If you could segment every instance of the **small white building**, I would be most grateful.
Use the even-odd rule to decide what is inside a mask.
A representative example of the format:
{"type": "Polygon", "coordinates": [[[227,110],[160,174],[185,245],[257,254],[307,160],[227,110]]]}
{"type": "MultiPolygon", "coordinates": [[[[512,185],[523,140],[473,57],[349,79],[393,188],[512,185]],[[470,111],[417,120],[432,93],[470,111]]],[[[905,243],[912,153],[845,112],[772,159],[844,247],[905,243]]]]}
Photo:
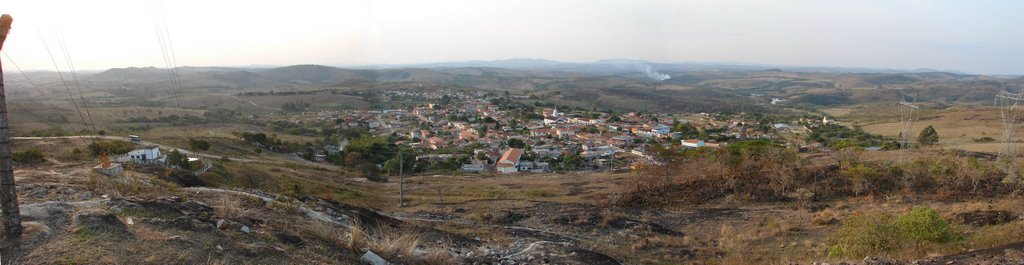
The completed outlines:
{"type": "Polygon", "coordinates": [[[706,146],[706,144],[703,140],[697,139],[690,139],[686,140],[681,140],[681,145],[685,147],[692,148],[697,148],[706,146]]]}
{"type": "Polygon", "coordinates": [[[142,148],[133,150],[127,153],[130,160],[144,162],[156,160],[160,160],[162,156],[158,147],[154,145],[153,146],[149,146],[142,148]]]}
{"type": "Polygon", "coordinates": [[[669,133],[671,129],[671,127],[664,125],[658,124],[651,129],[651,133],[655,135],[664,135],[669,133]]]}
{"type": "Polygon", "coordinates": [[[515,173],[519,171],[520,160],[523,153],[523,149],[511,148],[505,152],[496,164],[496,169],[501,173],[506,174],[511,173],[515,173]]]}

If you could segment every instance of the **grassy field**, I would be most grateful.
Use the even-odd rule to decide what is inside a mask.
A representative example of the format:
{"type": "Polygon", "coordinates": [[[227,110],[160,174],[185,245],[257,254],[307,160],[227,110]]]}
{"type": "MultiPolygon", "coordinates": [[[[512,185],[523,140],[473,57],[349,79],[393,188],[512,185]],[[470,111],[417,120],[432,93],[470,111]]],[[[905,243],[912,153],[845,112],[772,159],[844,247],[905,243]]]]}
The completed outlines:
{"type": "MultiPolygon", "coordinates": [[[[912,137],[916,140],[917,134],[927,126],[933,126],[939,134],[940,147],[983,152],[997,152],[1002,146],[1002,124],[999,111],[994,108],[982,106],[973,107],[957,107],[940,110],[925,109],[921,111],[917,122],[912,127],[912,137]],[[981,142],[977,140],[985,137],[995,138],[995,142],[981,142]]],[[[831,114],[846,124],[859,124],[867,132],[895,138],[899,136],[902,126],[894,108],[888,115],[883,115],[878,106],[854,106],[824,109],[823,112],[831,114]]],[[[1013,141],[1020,141],[1024,136],[1018,134],[1013,141]]]]}
{"type": "Polygon", "coordinates": [[[257,96],[240,96],[238,97],[260,106],[271,108],[280,109],[283,104],[290,103],[307,103],[316,106],[326,108],[358,109],[367,107],[370,105],[358,97],[348,95],[323,93],[324,94],[294,95],[279,95],[257,96]]]}

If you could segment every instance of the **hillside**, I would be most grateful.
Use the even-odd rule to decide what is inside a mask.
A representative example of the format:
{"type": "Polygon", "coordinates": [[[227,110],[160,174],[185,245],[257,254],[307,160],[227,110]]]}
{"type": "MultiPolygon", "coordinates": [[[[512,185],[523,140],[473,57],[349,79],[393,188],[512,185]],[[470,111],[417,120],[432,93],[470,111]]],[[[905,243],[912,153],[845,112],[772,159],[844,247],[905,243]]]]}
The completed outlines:
{"type": "MultiPolygon", "coordinates": [[[[793,109],[814,109],[826,107],[845,106],[896,100],[900,95],[915,96],[919,101],[940,104],[987,104],[1005,82],[1020,82],[1016,79],[941,72],[890,72],[868,73],[862,72],[796,71],[778,68],[718,65],[663,64],[632,60],[609,60],[592,63],[566,63],[538,60],[510,60],[506,61],[433,64],[406,68],[348,69],[319,65],[298,65],[266,69],[210,67],[181,67],[178,71],[185,97],[220,97],[219,103],[234,94],[252,92],[321,90],[326,89],[342,91],[368,89],[376,87],[425,87],[500,92],[508,91],[521,95],[533,95],[549,103],[586,108],[597,108],[621,111],[679,111],[712,112],[739,108],[750,111],[787,112],[793,109]],[[785,99],[785,104],[769,105],[772,98],[785,99]],[[651,76],[666,78],[659,81],[651,76]]],[[[171,83],[166,69],[147,68],[119,68],[80,76],[83,91],[92,91],[102,102],[149,101],[172,103],[167,96],[176,96],[178,92],[171,90],[171,83]],[[132,96],[122,100],[117,96],[132,96]]],[[[12,97],[38,100],[48,98],[55,103],[66,98],[66,90],[59,78],[50,72],[27,72],[35,87],[20,75],[9,78],[12,97]]],[[[278,108],[279,104],[256,109],[278,108]]],[[[72,91],[78,90],[72,82],[72,91]]],[[[213,104],[207,101],[202,106],[213,104]]]]}

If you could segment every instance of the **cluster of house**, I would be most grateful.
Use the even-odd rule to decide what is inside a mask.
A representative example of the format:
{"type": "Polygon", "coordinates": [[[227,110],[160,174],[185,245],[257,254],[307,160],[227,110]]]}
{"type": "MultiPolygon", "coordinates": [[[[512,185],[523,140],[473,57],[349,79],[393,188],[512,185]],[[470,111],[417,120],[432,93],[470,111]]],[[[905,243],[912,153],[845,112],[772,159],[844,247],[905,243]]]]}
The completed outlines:
{"type": "MultiPolygon", "coordinates": [[[[325,111],[316,113],[317,119],[334,121],[342,128],[369,128],[371,132],[380,135],[393,133],[405,136],[410,140],[399,143],[410,147],[431,150],[440,155],[446,152],[463,152],[468,148],[472,150],[471,163],[462,166],[462,171],[473,172],[493,171],[501,173],[549,171],[552,166],[545,162],[565,154],[578,154],[586,161],[588,169],[605,169],[637,163],[653,163],[654,157],[648,151],[652,145],[675,148],[716,148],[725,145],[711,139],[769,139],[778,137],[778,132],[791,130],[786,123],[770,124],[771,130],[758,129],[756,121],[744,119],[742,115],[731,115],[700,113],[626,113],[617,115],[601,112],[580,110],[565,112],[555,107],[539,108],[529,119],[512,109],[505,109],[494,103],[483,93],[456,92],[442,95],[435,92],[422,92],[434,94],[404,95],[435,100],[443,96],[448,104],[431,103],[405,109],[377,110],[325,111]],[[699,138],[691,134],[685,135],[672,129],[676,123],[688,123],[701,132],[699,138]]],[[[822,123],[835,122],[826,118],[822,123]]],[[[340,151],[340,146],[330,149],[340,151]]]]}

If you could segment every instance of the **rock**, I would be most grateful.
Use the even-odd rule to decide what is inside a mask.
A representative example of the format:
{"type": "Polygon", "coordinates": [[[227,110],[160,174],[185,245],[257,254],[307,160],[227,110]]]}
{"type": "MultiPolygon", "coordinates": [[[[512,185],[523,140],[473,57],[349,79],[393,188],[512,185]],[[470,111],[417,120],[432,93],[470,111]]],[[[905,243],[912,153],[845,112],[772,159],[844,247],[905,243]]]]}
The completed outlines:
{"type": "Polygon", "coordinates": [[[978,210],[976,211],[959,213],[955,215],[954,220],[959,223],[978,227],[1001,224],[1016,220],[1017,216],[1007,211],[978,210]]]}
{"type": "Polygon", "coordinates": [[[129,234],[128,230],[125,224],[118,219],[114,214],[103,211],[94,211],[96,210],[82,213],[75,217],[74,222],[79,229],[87,229],[89,230],[103,233],[104,232],[115,234],[129,234]]]}
{"type": "Polygon", "coordinates": [[[225,250],[224,249],[221,245],[217,245],[216,248],[217,249],[221,251],[225,250]]]}
{"type": "Polygon", "coordinates": [[[278,233],[274,233],[274,235],[277,239],[283,243],[294,245],[298,246],[303,244],[303,240],[299,237],[297,236],[284,233],[276,232],[278,233]]]}
{"type": "Polygon", "coordinates": [[[360,260],[362,264],[375,265],[389,265],[390,263],[385,260],[381,257],[371,251],[367,251],[360,259],[360,260]]]}
{"type": "Polygon", "coordinates": [[[134,223],[132,218],[128,217],[129,218],[126,218],[125,222],[127,223],[125,224],[131,225],[135,224],[134,223]]]}
{"type": "Polygon", "coordinates": [[[251,232],[250,228],[247,226],[241,226],[243,227],[239,230],[242,232],[247,234],[251,232]]]}
{"type": "Polygon", "coordinates": [[[23,222],[32,221],[41,223],[53,229],[51,232],[56,233],[66,227],[71,221],[74,207],[64,202],[58,202],[52,201],[50,202],[46,202],[20,206],[20,211],[23,222]]]}
{"type": "Polygon", "coordinates": [[[229,228],[230,224],[225,220],[223,219],[219,219],[218,221],[217,219],[216,226],[217,228],[223,230],[229,228]]]}

